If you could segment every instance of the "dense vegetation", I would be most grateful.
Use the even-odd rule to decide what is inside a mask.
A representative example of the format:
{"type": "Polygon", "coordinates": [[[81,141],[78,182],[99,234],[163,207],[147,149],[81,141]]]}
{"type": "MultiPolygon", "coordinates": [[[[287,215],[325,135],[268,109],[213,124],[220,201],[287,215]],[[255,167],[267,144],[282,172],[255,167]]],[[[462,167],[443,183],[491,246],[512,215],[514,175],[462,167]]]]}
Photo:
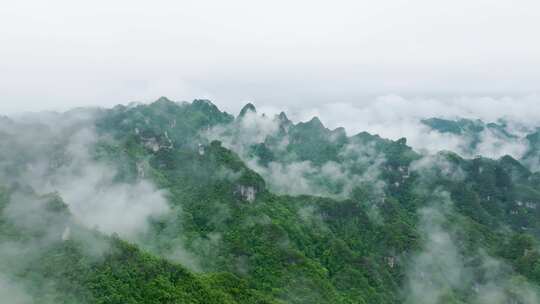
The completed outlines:
{"type": "MultiPolygon", "coordinates": [[[[539,175],[508,155],[496,160],[480,157],[468,160],[448,151],[424,157],[408,146],[405,138],[393,142],[365,132],[349,137],[342,128],[328,130],[317,118],[294,125],[283,112],[275,117],[258,115],[254,106],[249,103],[236,118],[206,100],[178,104],[163,98],[149,105],[133,105],[93,111],[89,120],[81,120],[78,112],[68,112],[53,120],[78,121],[67,128],[51,129],[55,143],[24,139],[28,133],[41,132],[48,127],[5,119],[0,122],[1,155],[0,194],[0,281],[17,285],[26,301],[37,303],[523,303],[536,303],[540,276],[540,207],[539,175]],[[114,168],[113,184],[136,184],[143,180],[151,181],[167,200],[168,210],[148,217],[148,227],[134,235],[112,234],[79,220],[69,200],[61,192],[40,193],[27,173],[37,161],[45,159],[47,179],[63,174],[65,163],[78,167],[77,157],[70,157],[72,136],[87,127],[96,132],[86,161],[114,168]]],[[[475,131],[476,122],[464,123],[466,127],[443,121],[429,120],[429,124],[445,132],[475,131]]],[[[0,295],[15,299],[16,295],[0,291],[0,295]]]]}

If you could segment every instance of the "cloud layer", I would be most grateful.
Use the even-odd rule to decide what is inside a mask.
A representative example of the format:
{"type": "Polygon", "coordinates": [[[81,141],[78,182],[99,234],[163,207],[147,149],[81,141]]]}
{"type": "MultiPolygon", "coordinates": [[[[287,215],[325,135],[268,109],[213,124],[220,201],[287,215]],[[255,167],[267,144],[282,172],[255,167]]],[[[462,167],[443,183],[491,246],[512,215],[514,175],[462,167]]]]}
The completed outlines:
{"type": "Polygon", "coordinates": [[[456,152],[468,157],[478,154],[488,157],[497,158],[507,154],[519,159],[527,149],[527,143],[520,139],[502,139],[488,130],[481,133],[480,142],[474,152],[467,151],[470,147],[470,142],[465,138],[451,134],[442,134],[433,130],[422,124],[420,120],[434,117],[450,119],[467,118],[475,120],[480,119],[486,123],[502,120],[506,121],[509,131],[519,136],[523,136],[540,125],[540,95],[529,95],[517,97],[454,97],[411,98],[395,95],[387,95],[355,102],[327,103],[312,107],[308,105],[290,106],[288,110],[292,119],[296,121],[305,121],[316,115],[330,128],[344,126],[349,136],[364,131],[395,140],[406,136],[409,145],[418,150],[425,150],[431,153],[443,150],[448,150],[456,152]]]}

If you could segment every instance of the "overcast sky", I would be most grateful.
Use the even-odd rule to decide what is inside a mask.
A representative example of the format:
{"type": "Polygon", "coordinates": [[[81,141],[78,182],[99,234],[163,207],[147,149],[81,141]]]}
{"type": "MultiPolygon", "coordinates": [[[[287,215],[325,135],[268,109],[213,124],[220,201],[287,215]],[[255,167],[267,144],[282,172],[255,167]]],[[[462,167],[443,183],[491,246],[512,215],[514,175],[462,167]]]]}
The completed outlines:
{"type": "Polygon", "coordinates": [[[464,0],[442,1],[427,0],[329,1],[242,1],[236,0],[216,1],[129,1],[17,0],[0,3],[0,113],[46,109],[61,110],[77,106],[95,105],[106,106],[133,101],[150,101],[164,95],[174,100],[189,100],[199,97],[212,99],[222,108],[234,112],[248,100],[260,105],[279,107],[296,106],[314,107],[330,103],[362,103],[377,102],[377,96],[392,94],[403,96],[520,96],[538,92],[540,88],[540,0],[464,0]]]}

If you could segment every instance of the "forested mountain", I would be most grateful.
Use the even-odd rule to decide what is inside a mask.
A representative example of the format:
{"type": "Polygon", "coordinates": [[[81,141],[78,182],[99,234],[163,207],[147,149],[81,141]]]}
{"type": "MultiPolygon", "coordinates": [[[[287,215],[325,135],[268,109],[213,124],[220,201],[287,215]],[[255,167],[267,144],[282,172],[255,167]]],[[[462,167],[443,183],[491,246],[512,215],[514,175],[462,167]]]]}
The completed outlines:
{"type": "MultiPolygon", "coordinates": [[[[208,100],[178,103],[163,97],[151,104],[120,105],[110,109],[77,109],[63,113],[36,113],[13,118],[0,118],[0,299],[13,303],[540,303],[540,175],[526,161],[506,156],[494,160],[481,156],[465,158],[450,151],[423,155],[408,146],[405,138],[394,141],[364,132],[350,136],[343,128],[327,129],[317,117],[305,122],[293,123],[284,112],[272,117],[258,113],[254,105],[247,104],[236,117],[220,110],[208,100]]],[[[487,129],[513,139],[502,125],[471,121],[449,121],[428,118],[424,123],[437,131],[472,136],[487,129]]],[[[527,135],[530,146],[527,159],[537,159],[538,133],[527,135]]]]}

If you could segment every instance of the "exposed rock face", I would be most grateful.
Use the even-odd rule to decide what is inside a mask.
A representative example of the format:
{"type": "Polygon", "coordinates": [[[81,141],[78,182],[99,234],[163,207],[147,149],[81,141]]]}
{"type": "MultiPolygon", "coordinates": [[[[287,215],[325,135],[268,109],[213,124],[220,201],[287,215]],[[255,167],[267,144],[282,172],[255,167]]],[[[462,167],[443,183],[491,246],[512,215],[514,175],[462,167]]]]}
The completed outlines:
{"type": "Polygon", "coordinates": [[[396,263],[396,261],[395,257],[391,256],[387,257],[386,258],[387,263],[390,268],[394,268],[396,263]]]}
{"type": "Polygon", "coordinates": [[[198,147],[198,154],[202,156],[203,155],[205,154],[205,149],[203,145],[201,144],[199,144],[198,147]]]}
{"type": "Polygon", "coordinates": [[[160,139],[156,137],[149,137],[147,138],[142,136],[140,137],[145,147],[153,151],[153,152],[157,152],[162,149],[172,149],[174,146],[173,141],[170,139],[167,131],[164,132],[164,137],[162,137],[160,141],[160,139]]]}
{"type": "Polygon", "coordinates": [[[145,177],[144,165],[145,164],[141,162],[137,162],[136,165],[138,178],[142,178],[141,179],[145,177]]]}
{"type": "Polygon", "coordinates": [[[531,202],[527,202],[526,201],[525,206],[530,209],[535,209],[537,208],[536,203],[531,202]]]}
{"type": "Polygon", "coordinates": [[[519,207],[523,207],[530,209],[535,209],[537,208],[537,204],[534,202],[527,201],[529,202],[516,201],[516,205],[519,207]]]}
{"type": "Polygon", "coordinates": [[[63,232],[61,237],[62,241],[66,241],[70,239],[71,231],[70,227],[68,226],[67,225],[63,232]]]}
{"type": "Polygon", "coordinates": [[[159,144],[155,138],[151,138],[145,141],[145,146],[154,152],[158,152],[160,150],[160,146],[159,144]]]}
{"type": "Polygon", "coordinates": [[[237,189],[238,194],[239,194],[242,199],[249,202],[253,202],[255,200],[257,192],[255,188],[253,186],[249,186],[239,185],[237,189]]]}
{"type": "Polygon", "coordinates": [[[167,131],[164,132],[164,133],[166,141],[168,142],[166,143],[168,144],[160,146],[163,148],[170,149],[172,149],[174,147],[173,142],[170,138],[167,131]]]}

